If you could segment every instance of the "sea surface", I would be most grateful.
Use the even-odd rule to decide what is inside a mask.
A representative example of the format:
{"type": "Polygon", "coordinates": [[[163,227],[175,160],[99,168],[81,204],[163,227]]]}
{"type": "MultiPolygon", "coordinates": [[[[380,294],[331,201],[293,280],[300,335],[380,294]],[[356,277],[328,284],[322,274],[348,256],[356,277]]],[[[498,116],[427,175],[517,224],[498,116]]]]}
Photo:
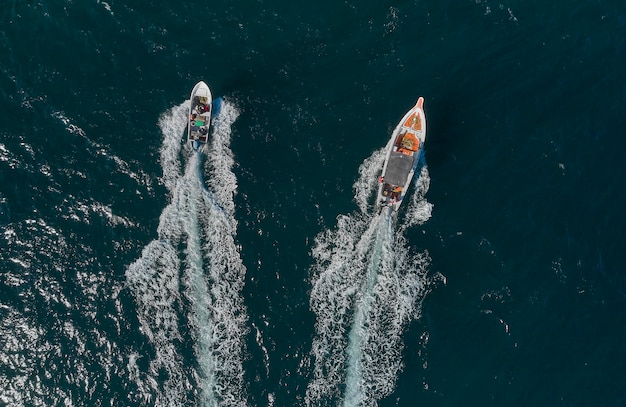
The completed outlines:
{"type": "Polygon", "coordinates": [[[626,406],[626,4],[622,1],[421,0],[417,1],[273,1],[201,2],[154,0],[3,0],[0,5],[0,406],[368,406],[626,406]],[[422,95],[428,124],[424,161],[398,215],[373,208],[373,195],[391,130],[422,95]],[[184,142],[189,92],[202,79],[218,101],[209,143],[197,152],[184,142]]]}

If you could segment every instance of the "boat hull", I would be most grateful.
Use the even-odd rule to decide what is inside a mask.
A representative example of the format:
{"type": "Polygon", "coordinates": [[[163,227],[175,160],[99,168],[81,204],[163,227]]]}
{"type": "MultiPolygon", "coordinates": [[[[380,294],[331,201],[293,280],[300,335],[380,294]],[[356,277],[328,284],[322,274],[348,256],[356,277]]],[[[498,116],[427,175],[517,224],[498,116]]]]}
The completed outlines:
{"type": "Polygon", "coordinates": [[[200,80],[194,87],[190,96],[190,105],[188,119],[187,139],[196,150],[200,146],[208,141],[212,110],[212,94],[207,84],[200,80]]]}
{"type": "Polygon", "coordinates": [[[423,108],[424,98],[420,97],[414,107],[406,113],[393,132],[387,146],[387,152],[379,182],[377,198],[377,204],[378,208],[389,207],[396,211],[400,208],[420,161],[426,136],[426,120],[423,108]]]}

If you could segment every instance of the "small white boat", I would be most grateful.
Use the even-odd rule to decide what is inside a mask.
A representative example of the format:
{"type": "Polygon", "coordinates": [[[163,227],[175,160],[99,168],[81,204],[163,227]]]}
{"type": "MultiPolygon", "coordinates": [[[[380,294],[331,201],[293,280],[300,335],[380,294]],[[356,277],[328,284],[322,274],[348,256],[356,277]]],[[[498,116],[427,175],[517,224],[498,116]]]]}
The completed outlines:
{"type": "Polygon", "coordinates": [[[199,81],[194,87],[191,93],[188,126],[188,140],[191,142],[194,149],[198,149],[200,145],[207,143],[211,120],[212,106],[212,96],[209,88],[203,81],[199,81]]]}
{"type": "Polygon", "coordinates": [[[376,205],[380,210],[384,207],[391,207],[394,211],[398,210],[407,192],[421,157],[426,135],[426,120],[423,108],[424,98],[420,96],[415,106],[406,113],[393,132],[389,141],[387,154],[379,181],[379,185],[376,205]]]}

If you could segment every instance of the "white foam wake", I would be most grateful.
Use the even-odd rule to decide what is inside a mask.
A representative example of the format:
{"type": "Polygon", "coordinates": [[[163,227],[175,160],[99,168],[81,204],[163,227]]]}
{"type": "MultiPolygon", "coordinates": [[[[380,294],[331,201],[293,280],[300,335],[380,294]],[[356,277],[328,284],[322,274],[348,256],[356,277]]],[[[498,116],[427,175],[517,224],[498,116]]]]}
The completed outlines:
{"type": "MultiPolygon", "coordinates": [[[[412,253],[400,229],[396,231],[396,216],[388,208],[376,215],[368,215],[366,197],[371,197],[376,187],[376,171],[382,167],[382,150],[376,152],[364,162],[359,171],[361,175],[355,185],[357,202],[361,211],[349,216],[339,215],[337,229],[324,232],[317,237],[314,249],[313,282],[310,304],[316,315],[316,336],[313,342],[314,370],[312,379],[307,389],[306,404],[310,406],[375,406],[379,400],[393,391],[398,373],[402,366],[402,333],[407,322],[420,316],[420,303],[426,292],[428,257],[427,253],[412,253]]],[[[423,198],[429,183],[423,180],[421,186],[414,194],[422,196],[406,203],[408,216],[425,221],[428,217],[418,208],[426,206],[423,198]]],[[[420,175],[429,177],[425,168],[420,175]]],[[[417,224],[417,220],[404,223],[417,224]]]]}
{"type": "Polygon", "coordinates": [[[366,214],[370,208],[371,210],[372,196],[377,189],[379,176],[386,156],[387,146],[376,151],[361,164],[359,168],[359,172],[360,176],[354,184],[353,188],[355,195],[355,200],[361,211],[366,214]]]}
{"type": "Polygon", "coordinates": [[[211,143],[202,150],[208,154],[208,188],[202,178],[202,152],[194,152],[187,144],[181,151],[181,138],[186,122],[187,101],[165,113],[158,122],[165,138],[160,152],[163,169],[163,181],[170,194],[170,202],[161,214],[158,230],[159,239],[152,242],[143,250],[142,257],[132,264],[127,271],[127,282],[136,299],[141,329],[154,346],[155,354],[148,371],[143,376],[132,357],[129,366],[145,399],[154,398],[155,405],[162,406],[188,405],[194,402],[202,406],[247,406],[243,383],[243,337],[245,333],[246,312],[240,294],[244,284],[245,270],[235,242],[234,195],[236,191],[235,177],[231,170],[233,162],[229,148],[232,124],[238,116],[237,108],[225,101],[219,116],[215,119],[211,143]],[[182,363],[178,315],[181,310],[186,313],[194,346],[197,369],[192,369],[190,378],[186,373],[190,370],[182,363]],[[183,174],[181,157],[186,161],[183,174]],[[216,185],[221,187],[218,192],[213,190],[216,185]]]}
{"type": "Polygon", "coordinates": [[[410,227],[421,225],[431,218],[433,205],[426,200],[425,196],[428,191],[430,184],[430,178],[427,166],[423,165],[419,174],[414,175],[418,178],[414,182],[414,190],[407,205],[407,211],[403,214],[400,226],[401,230],[403,231],[410,227]]]}

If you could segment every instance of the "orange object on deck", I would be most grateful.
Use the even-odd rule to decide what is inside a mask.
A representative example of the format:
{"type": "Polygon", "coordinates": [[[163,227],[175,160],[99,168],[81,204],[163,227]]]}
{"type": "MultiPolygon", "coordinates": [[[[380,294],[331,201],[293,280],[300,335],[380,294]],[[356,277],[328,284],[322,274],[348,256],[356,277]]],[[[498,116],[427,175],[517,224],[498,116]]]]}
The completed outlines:
{"type": "Polygon", "coordinates": [[[404,134],[400,144],[401,148],[406,150],[413,151],[413,152],[418,150],[419,148],[419,140],[415,134],[406,132],[408,133],[404,134]]]}
{"type": "Polygon", "coordinates": [[[404,124],[405,127],[408,127],[414,130],[418,131],[422,129],[422,123],[420,114],[417,112],[413,112],[407,119],[404,124]]]}

